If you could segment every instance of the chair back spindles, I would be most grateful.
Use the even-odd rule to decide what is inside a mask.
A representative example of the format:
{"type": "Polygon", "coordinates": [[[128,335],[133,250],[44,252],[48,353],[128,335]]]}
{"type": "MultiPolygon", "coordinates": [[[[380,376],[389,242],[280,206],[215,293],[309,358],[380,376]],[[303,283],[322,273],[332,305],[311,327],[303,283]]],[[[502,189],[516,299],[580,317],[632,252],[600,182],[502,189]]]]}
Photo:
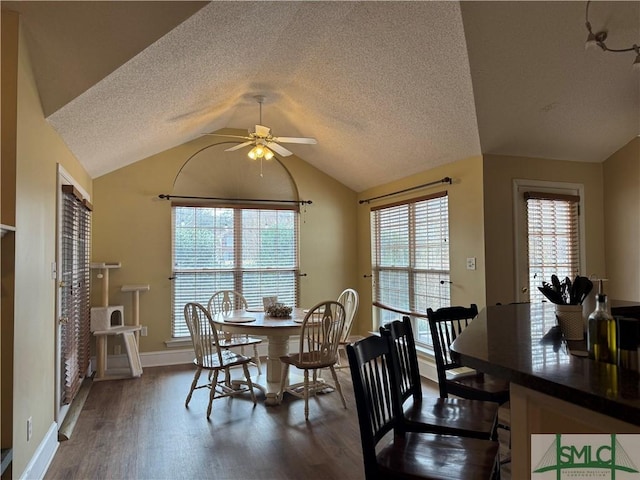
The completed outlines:
{"type": "Polygon", "coordinates": [[[345,323],[341,339],[343,343],[347,342],[351,332],[354,318],[359,306],[359,294],[353,289],[347,288],[338,296],[337,302],[343,305],[345,312],[345,323]]]}
{"type": "Polygon", "coordinates": [[[432,338],[437,369],[440,395],[443,399],[448,397],[446,370],[461,367],[452,357],[451,352],[451,345],[460,334],[478,314],[477,305],[473,304],[468,308],[459,306],[442,308],[435,311],[429,308],[427,312],[432,338]]]}
{"type": "Polygon", "coordinates": [[[402,321],[395,320],[380,327],[380,335],[388,342],[390,353],[389,357],[394,368],[392,372],[393,390],[396,400],[396,416],[400,419],[397,426],[403,432],[428,432],[459,435],[468,437],[490,439],[494,436],[498,407],[494,404],[488,405],[483,402],[477,402],[455,398],[423,398],[421,379],[411,320],[408,316],[404,316],[402,321]]]}
{"type": "Polygon", "coordinates": [[[299,358],[299,362],[312,363],[325,363],[328,361],[335,361],[337,358],[337,352],[344,327],[345,319],[345,309],[341,304],[335,301],[327,301],[319,304],[312,308],[306,315],[303,321],[300,335],[299,358]]]}
{"type": "Polygon", "coordinates": [[[241,293],[231,290],[219,290],[209,299],[207,308],[211,315],[219,313],[226,315],[230,314],[231,311],[236,310],[246,310],[248,305],[246,299],[241,293]]]}
{"type": "Polygon", "coordinates": [[[478,309],[474,303],[469,307],[458,306],[441,308],[435,311],[429,308],[427,314],[433,342],[434,355],[436,362],[440,394],[442,398],[446,398],[450,395],[463,398],[495,402],[501,404],[509,400],[509,382],[471,369],[465,368],[452,357],[451,345],[471,323],[478,314],[478,309]]]}
{"type": "Polygon", "coordinates": [[[395,418],[391,390],[391,381],[389,369],[389,349],[387,343],[382,337],[372,336],[346,347],[355,395],[360,401],[356,402],[364,460],[366,479],[374,478],[377,472],[376,465],[376,445],[395,425],[395,418]]]}
{"type": "MultiPolygon", "coordinates": [[[[248,303],[242,294],[233,290],[221,290],[214,293],[208,301],[207,308],[211,316],[218,314],[229,316],[233,310],[247,310],[248,303]]],[[[252,337],[245,333],[230,333],[225,331],[223,327],[219,326],[217,328],[218,337],[222,340],[221,346],[226,349],[238,347],[243,355],[245,346],[253,346],[253,354],[252,361],[258,369],[258,373],[261,374],[261,363],[257,346],[263,339],[256,337],[252,337]]]]}
{"type": "Polygon", "coordinates": [[[220,351],[216,347],[218,340],[217,331],[213,326],[208,311],[201,305],[197,303],[187,303],[184,310],[185,319],[191,335],[193,347],[198,364],[205,368],[211,368],[213,357],[217,357],[219,364],[222,364],[222,357],[220,351]]]}
{"type": "Polygon", "coordinates": [[[184,311],[185,321],[188,327],[194,349],[196,369],[190,390],[184,404],[187,408],[195,389],[209,388],[209,403],[207,409],[207,419],[210,418],[213,400],[220,397],[233,396],[249,391],[255,406],[256,400],[249,372],[247,365],[252,359],[221,348],[217,331],[208,310],[200,304],[195,302],[185,304],[184,311]],[[235,366],[242,366],[245,379],[242,383],[246,384],[246,388],[234,388],[228,384],[222,385],[218,384],[218,375],[220,371],[228,372],[230,368],[235,366]],[[203,369],[211,371],[207,383],[200,385],[198,384],[203,369]]]}
{"type": "MultiPolygon", "coordinates": [[[[409,348],[411,338],[398,336],[393,340],[386,326],[381,329],[381,336],[371,336],[346,346],[356,403],[364,463],[365,477],[369,480],[384,478],[413,478],[417,479],[456,478],[489,480],[499,478],[498,443],[485,439],[456,436],[461,430],[454,428],[447,430],[434,426],[423,425],[418,429],[408,428],[403,419],[396,381],[399,374],[399,359],[405,354],[395,355],[395,351],[404,352],[409,348]]],[[[404,322],[393,321],[391,328],[403,329],[404,322]]],[[[432,405],[428,410],[435,410],[432,405]]]]}
{"type": "Polygon", "coordinates": [[[294,353],[280,357],[283,367],[281,376],[280,395],[286,392],[305,399],[305,420],[309,419],[309,396],[314,395],[318,391],[324,391],[327,387],[334,387],[338,391],[344,408],[348,408],[334,367],[337,361],[340,342],[345,320],[345,311],[343,305],[335,301],[330,300],[321,302],[309,310],[306,314],[301,327],[298,353],[294,353]],[[291,365],[304,371],[304,380],[302,384],[288,384],[287,377],[291,365]],[[334,382],[333,386],[316,376],[321,368],[328,368],[331,373],[334,382]],[[309,372],[312,372],[312,381],[309,380],[309,372]]]}
{"type": "Polygon", "coordinates": [[[390,352],[391,358],[398,366],[397,378],[400,395],[400,403],[406,401],[409,397],[413,397],[414,402],[422,400],[422,392],[420,375],[415,346],[415,341],[409,316],[404,316],[402,321],[396,320],[380,328],[381,335],[384,337],[389,337],[392,348],[390,352]]]}

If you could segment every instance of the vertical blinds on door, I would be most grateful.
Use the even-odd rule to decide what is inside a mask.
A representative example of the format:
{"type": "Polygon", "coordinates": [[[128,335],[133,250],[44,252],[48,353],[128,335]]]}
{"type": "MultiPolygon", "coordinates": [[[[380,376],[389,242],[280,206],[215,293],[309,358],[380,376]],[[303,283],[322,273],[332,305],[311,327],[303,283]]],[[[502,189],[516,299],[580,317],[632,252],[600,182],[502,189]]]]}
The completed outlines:
{"type": "Polygon", "coordinates": [[[537,288],[544,281],[550,281],[551,275],[555,274],[561,279],[568,276],[573,279],[579,272],[580,268],[579,233],[579,207],[580,197],[576,195],[568,195],[543,192],[525,192],[524,197],[526,202],[528,230],[529,289],[531,302],[542,302],[544,298],[537,288]]]}
{"type": "Polygon", "coordinates": [[[60,286],[61,290],[60,302],[61,343],[63,368],[63,403],[70,403],[77,393],[89,367],[90,357],[90,251],[91,205],[83,199],[79,192],[71,185],[63,185],[62,190],[62,205],[60,286]]]}

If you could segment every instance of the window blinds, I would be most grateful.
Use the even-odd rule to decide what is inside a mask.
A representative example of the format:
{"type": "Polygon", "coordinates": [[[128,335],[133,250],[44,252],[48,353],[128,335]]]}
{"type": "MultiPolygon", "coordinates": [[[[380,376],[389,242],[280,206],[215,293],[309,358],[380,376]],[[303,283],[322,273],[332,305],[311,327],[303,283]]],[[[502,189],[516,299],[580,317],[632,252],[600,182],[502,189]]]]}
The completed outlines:
{"type": "Polygon", "coordinates": [[[573,279],[579,272],[580,268],[579,261],[580,257],[579,246],[579,196],[554,194],[543,192],[527,192],[523,195],[526,201],[528,231],[529,293],[531,302],[542,302],[544,297],[537,288],[544,281],[548,282],[553,274],[557,275],[561,279],[567,276],[573,279]]]}
{"type": "Polygon", "coordinates": [[[63,203],[62,209],[60,278],[61,282],[60,301],[61,345],[64,369],[64,388],[63,403],[69,404],[76,395],[89,368],[90,356],[90,244],[91,222],[91,205],[85,201],[76,189],[70,185],[63,185],[62,190],[63,203]]]}
{"type": "Polygon", "coordinates": [[[174,234],[173,251],[173,298],[172,337],[182,337],[190,335],[185,323],[183,310],[186,303],[196,301],[206,306],[209,299],[216,291],[226,289],[238,291],[244,295],[250,307],[262,307],[262,296],[278,295],[278,301],[291,306],[298,305],[298,212],[293,209],[271,209],[228,207],[173,206],[173,230],[174,234]]]}
{"type": "Polygon", "coordinates": [[[379,308],[379,322],[384,323],[397,317],[397,312],[403,312],[409,315],[413,313],[426,313],[428,307],[436,309],[450,304],[450,289],[448,196],[446,191],[405,202],[373,208],[371,214],[373,293],[373,301],[379,308]]]}

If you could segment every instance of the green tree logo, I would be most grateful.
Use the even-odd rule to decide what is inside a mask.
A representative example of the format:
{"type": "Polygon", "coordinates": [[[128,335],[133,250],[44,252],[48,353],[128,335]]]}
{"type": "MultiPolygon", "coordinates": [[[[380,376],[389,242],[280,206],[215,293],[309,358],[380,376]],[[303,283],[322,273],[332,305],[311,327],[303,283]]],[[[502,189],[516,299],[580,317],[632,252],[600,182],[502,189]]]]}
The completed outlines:
{"type": "Polygon", "coordinates": [[[570,443],[562,445],[562,434],[556,434],[554,440],[533,470],[533,473],[542,473],[550,471],[556,471],[556,478],[560,480],[562,471],[578,469],[603,472],[609,470],[611,479],[615,480],[616,471],[622,471],[632,473],[639,473],[637,468],[614,434],[610,434],[610,442],[604,442],[579,445],[570,443]]]}

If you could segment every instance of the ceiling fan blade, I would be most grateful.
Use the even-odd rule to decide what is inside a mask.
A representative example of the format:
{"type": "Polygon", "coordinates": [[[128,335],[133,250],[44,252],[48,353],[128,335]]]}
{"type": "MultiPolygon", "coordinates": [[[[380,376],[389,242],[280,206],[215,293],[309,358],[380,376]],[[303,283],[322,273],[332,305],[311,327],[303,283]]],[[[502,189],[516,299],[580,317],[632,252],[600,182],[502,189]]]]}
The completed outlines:
{"type": "Polygon", "coordinates": [[[259,137],[267,137],[270,133],[271,129],[268,127],[261,125],[256,125],[255,128],[255,135],[259,137]]]}
{"type": "Polygon", "coordinates": [[[311,137],[274,137],[274,141],[285,143],[309,144],[316,144],[318,143],[316,139],[311,137]]]}
{"type": "Polygon", "coordinates": [[[292,155],[292,152],[274,142],[268,142],[266,146],[282,156],[288,156],[292,155]]]}
{"type": "Polygon", "coordinates": [[[225,151],[229,152],[238,150],[242,148],[253,144],[253,141],[246,141],[248,142],[241,143],[225,150],[225,151]]]}
{"type": "Polygon", "coordinates": [[[231,138],[237,138],[247,140],[251,140],[251,137],[234,135],[221,134],[211,133],[203,133],[203,135],[214,136],[224,137],[231,138]]]}

